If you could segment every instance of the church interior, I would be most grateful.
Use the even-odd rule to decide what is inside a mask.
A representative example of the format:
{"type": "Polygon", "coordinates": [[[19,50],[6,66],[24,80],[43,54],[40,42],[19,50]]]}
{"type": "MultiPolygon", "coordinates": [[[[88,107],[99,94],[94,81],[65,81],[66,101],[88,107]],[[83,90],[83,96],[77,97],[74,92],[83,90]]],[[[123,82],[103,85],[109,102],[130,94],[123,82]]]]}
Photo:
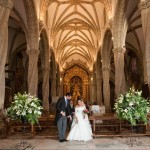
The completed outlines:
{"type": "MultiPolygon", "coordinates": [[[[78,96],[81,96],[85,103],[91,105],[96,102],[100,105],[104,105],[107,113],[113,113],[115,100],[120,94],[124,94],[129,88],[133,87],[138,90],[142,90],[143,97],[149,98],[150,76],[150,25],[149,21],[150,11],[150,0],[0,0],[0,88],[0,108],[7,108],[13,100],[14,94],[26,92],[36,96],[42,101],[43,111],[51,115],[55,112],[55,104],[58,98],[64,95],[68,92],[72,92],[72,99],[75,105],[78,96]]],[[[89,149],[90,145],[82,145],[89,149]]],[[[105,141],[114,143],[106,139],[102,139],[105,141]]],[[[96,140],[94,146],[100,141],[96,140]]],[[[149,140],[145,139],[146,143],[149,140]]]]}

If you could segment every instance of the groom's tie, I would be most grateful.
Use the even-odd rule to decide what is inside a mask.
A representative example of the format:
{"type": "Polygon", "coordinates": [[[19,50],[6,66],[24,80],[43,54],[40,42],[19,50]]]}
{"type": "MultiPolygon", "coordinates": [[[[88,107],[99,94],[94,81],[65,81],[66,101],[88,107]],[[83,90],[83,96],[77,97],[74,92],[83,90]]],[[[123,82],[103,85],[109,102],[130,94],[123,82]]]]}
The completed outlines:
{"type": "Polygon", "coordinates": [[[69,100],[65,99],[66,105],[67,108],[68,101],[69,100]]]}

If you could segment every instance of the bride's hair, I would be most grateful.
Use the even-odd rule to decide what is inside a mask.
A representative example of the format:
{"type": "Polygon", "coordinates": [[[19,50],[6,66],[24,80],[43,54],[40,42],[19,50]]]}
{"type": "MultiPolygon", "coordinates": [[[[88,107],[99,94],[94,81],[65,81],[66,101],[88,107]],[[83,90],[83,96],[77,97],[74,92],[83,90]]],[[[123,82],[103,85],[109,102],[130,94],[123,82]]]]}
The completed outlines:
{"type": "Polygon", "coordinates": [[[78,101],[82,101],[80,102],[84,101],[81,99],[77,99],[76,103],[77,102],[78,104],[78,101]]]}

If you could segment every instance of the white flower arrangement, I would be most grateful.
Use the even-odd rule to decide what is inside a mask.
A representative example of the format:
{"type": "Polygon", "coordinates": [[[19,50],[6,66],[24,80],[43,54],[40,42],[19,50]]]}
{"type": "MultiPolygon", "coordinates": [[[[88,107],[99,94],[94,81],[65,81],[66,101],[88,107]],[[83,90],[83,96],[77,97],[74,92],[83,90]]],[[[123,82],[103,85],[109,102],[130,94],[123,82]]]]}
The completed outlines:
{"type": "Polygon", "coordinates": [[[10,107],[8,108],[7,109],[7,116],[11,118],[11,119],[18,120],[22,120],[22,118],[26,119],[28,123],[29,123],[33,124],[38,123],[38,118],[41,116],[42,112],[41,101],[37,98],[36,97],[26,93],[22,94],[19,93],[14,96],[14,101],[12,102],[10,107]]]}
{"type": "Polygon", "coordinates": [[[115,106],[114,108],[116,112],[116,114],[119,118],[120,119],[126,120],[130,122],[133,126],[137,124],[137,122],[141,122],[141,121],[145,123],[146,125],[147,121],[147,114],[149,113],[150,109],[149,101],[145,99],[141,96],[142,92],[143,91],[135,91],[134,89],[130,89],[129,92],[128,92],[124,95],[121,94],[118,98],[115,104],[115,106]]]}

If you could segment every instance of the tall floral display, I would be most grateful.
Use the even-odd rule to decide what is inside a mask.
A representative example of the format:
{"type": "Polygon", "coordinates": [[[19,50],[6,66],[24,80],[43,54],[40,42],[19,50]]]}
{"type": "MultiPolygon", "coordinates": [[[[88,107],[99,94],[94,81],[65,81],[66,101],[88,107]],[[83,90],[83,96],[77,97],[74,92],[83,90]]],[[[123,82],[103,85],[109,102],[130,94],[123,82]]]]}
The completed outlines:
{"type": "Polygon", "coordinates": [[[41,101],[37,98],[36,97],[29,94],[23,93],[25,94],[21,94],[19,93],[14,96],[14,100],[11,104],[11,105],[7,110],[7,116],[12,119],[17,120],[21,120],[19,121],[25,120],[29,123],[33,124],[38,123],[38,118],[41,116],[42,112],[41,101]]]}
{"type": "Polygon", "coordinates": [[[132,126],[138,125],[137,124],[138,122],[142,122],[146,124],[147,122],[147,114],[150,110],[150,108],[149,101],[141,96],[142,92],[140,91],[135,91],[134,89],[130,89],[129,92],[128,92],[124,95],[121,94],[118,98],[115,104],[115,108],[114,108],[119,119],[126,120],[130,122],[132,126]]]}

